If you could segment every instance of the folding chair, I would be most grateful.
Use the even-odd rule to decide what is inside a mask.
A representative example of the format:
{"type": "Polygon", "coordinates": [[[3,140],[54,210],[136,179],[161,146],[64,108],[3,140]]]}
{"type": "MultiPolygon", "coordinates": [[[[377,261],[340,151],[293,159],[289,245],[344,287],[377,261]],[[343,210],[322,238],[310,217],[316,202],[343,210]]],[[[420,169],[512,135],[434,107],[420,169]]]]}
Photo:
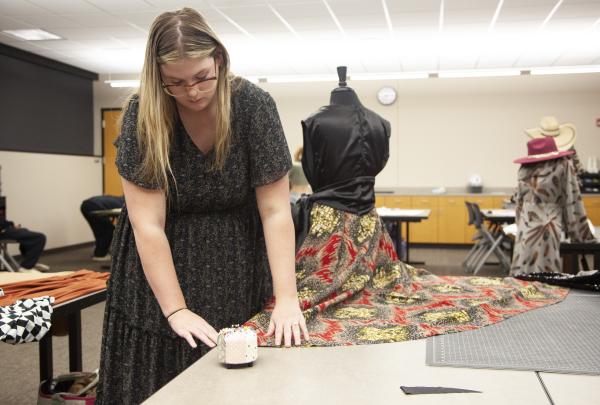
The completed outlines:
{"type": "Polygon", "coordinates": [[[502,243],[509,240],[500,227],[486,228],[483,216],[477,203],[466,203],[469,210],[469,223],[476,227],[477,232],[473,239],[475,241],[475,245],[466,258],[463,266],[467,272],[471,272],[475,275],[479,272],[491,254],[494,253],[497,258],[502,269],[508,273],[510,269],[510,261],[503,249],[502,243]]]}
{"type": "Polygon", "coordinates": [[[20,267],[16,260],[9,254],[8,249],[8,244],[13,243],[18,244],[18,241],[10,239],[0,239],[0,270],[5,270],[11,272],[18,272],[20,267]]]}
{"type": "MultiPolygon", "coordinates": [[[[480,243],[482,236],[478,230],[474,235],[472,239],[474,243],[472,247],[462,264],[463,269],[467,272],[471,272],[472,265],[477,262],[477,258],[480,254],[482,249],[482,244],[480,243]]],[[[466,206],[468,215],[468,226],[474,225],[475,221],[475,215],[473,210],[472,203],[465,201],[466,206]]]]}

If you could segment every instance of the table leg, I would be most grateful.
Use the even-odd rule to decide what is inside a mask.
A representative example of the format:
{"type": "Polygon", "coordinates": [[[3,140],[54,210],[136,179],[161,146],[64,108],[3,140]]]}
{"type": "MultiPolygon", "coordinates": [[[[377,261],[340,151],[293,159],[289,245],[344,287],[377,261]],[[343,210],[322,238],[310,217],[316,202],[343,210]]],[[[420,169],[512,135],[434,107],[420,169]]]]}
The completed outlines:
{"type": "Polygon", "coordinates": [[[52,341],[52,328],[46,334],[39,342],[39,352],[40,374],[40,381],[44,381],[52,378],[53,370],[53,364],[52,341]]]}
{"type": "Polygon", "coordinates": [[[402,252],[402,222],[400,221],[396,221],[396,251],[399,260],[402,260],[401,254],[402,252]]]}
{"type": "Polygon", "coordinates": [[[410,241],[410,237],[409,224],[410,224],[407,220],[406,223],[406,261],[405,263],[413,265],[423,265],[426,263],[422,261],[415,261],[411,262],[409,257],[410,241]]]}
{"type": "Polygon", "coordinates": [[[69,336],[69,365],[70,371],[82,371],[82,350],[81,327],[81,314],[79,310],[68,315],[67,317],[69,336]]]}
{"type": "Polygon", "coordinates": [[[409,254],[410,245],[409,230],[409,222],[405,222],[406,226],[406,263],[410,263],[409,254]]]}

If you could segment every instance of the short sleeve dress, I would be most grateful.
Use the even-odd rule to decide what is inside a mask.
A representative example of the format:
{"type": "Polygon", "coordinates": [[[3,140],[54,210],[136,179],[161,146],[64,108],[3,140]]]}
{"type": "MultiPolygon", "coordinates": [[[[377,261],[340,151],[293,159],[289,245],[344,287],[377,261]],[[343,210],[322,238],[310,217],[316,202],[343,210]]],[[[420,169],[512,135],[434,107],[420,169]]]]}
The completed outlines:
{"type": "MultiPolygon", "coordinates": [[[[212,169],[213,152],[203,153],[196,147],[179,120],[172,136],[170,160],[177,187],[170,187],[165,230],[171,249],[177,276],[188,307],[201,316],[217,330],[235,324],[242,324],[260,310],[265,301],[271,296],[271,282],[264,238],[255,195],[255,188],[275,181],[287,174],[291,167],[291,159],[275,104],[269,94],[246,80],[235,79],[232,92],[232,137],[229,151],[221,171],[212,169]]],[[[98,404],[140,403],[209,350],[201,341],[195,350],[173,332],[165,319],[144,275],[127,211],[125,206],[113,236],[111,277],[109,281],[102,342],[98,404]]],[[[116,164],[122,177],[142,187],[157,188],[154,184],[142,181],[137,174],[142,157],[136,139],[137,99],[133,98],[124,115],[121,133],[116,143],[118,150],[116,164]]]]}

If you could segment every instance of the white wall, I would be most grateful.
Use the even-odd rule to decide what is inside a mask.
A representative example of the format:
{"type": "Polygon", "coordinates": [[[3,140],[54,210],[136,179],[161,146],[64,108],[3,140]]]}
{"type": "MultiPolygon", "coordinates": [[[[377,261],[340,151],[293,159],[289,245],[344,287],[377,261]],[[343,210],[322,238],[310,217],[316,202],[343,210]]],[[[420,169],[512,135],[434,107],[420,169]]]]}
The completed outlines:
{"type": "MultiPolygon", "coordinates": [[[[600,156],[600,128],[595,126],[596,119],[600,117],[600,74],[579,75],[526,76],[491,78],[439,79],[381,81],[350,81],[349,85],[356,90],[363,104],[391,122],[392,132],[389,163],[377,180],[377,187],[432,187],[437,186],[464,187],[470,174],[480,173],[486,187],[514,187],[517,168],[511,161],[525,154],[527,138],[522,129],[537,126],[542,115],[554,115],[560,120],[573,122],[578,129],[577,150],[584,164],[589,156],[600,156]],[[376,100],[376,91],[384,85],[396,87],[399,99],[391,106],[380,106],[376,100]]],[[[290,148],[292,153],[302,142],[301,121],[322,106],[328,104],[330,91],[336,87],[336,82],[314,83],[261,83],[260,86],[270,92],[276,101],[290,148]]],[[[95,115],[99,116],[101,107],[119,107],[128,90],[115,90],[102,83],[95,86],[95,115]]],[[[100,144],[99,122],[95,127],[96,145],[100,144]]]]}
{"type": "MultiPolygon", "coordinates": [[[[7,219],[23,226],[46,234],[47,240],[46,249],[94,241],[93,235],[87,223],[80,212],[80,205],[83,200],[102,193],[102,167],[100,158],[94,157],[0,151],[0,166],[2,166],[2,195],[7,197],[7,219]]],[[[19,250],[15,249],[11,253],[17,254],[19,250]]]]}

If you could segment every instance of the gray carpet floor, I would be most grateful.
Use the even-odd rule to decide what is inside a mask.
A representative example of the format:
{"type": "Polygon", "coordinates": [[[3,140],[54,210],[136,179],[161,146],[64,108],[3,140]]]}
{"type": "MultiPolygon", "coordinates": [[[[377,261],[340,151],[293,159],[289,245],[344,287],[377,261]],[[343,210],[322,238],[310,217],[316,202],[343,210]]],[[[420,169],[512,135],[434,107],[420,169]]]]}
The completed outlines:
{"type": "MultiPolygon", "coordinates": [[[[39,367],[38,346],[35,342],[14,346],[0,342],[0,405],[28,405],[36,403],[39,380],[39,367]]],[[[99,303],[82,311],[82,332],[83,366],[86,371],[95,370],[99,365],[99,361],[104,303],[99,303]]],[[[427,262],[423,267],[437,275],[465,275],[460,265],[469,250],[460,248],[452,249],[434,248],[410,248],[411,260],[427,262]]],[[[101,263],[91,261],[92,247],[83,247],[56,253],[46,254],[39,261],[51,266],[52,271],[78,270],[83,268],[100,271],[101,263]]],[[[68,373],[68,336],[53,336],[54,374],[68,373]]],[[[498,276],[502,275],[498,266],[485,266],[479,274],[483,276],[498,276]]]]}

